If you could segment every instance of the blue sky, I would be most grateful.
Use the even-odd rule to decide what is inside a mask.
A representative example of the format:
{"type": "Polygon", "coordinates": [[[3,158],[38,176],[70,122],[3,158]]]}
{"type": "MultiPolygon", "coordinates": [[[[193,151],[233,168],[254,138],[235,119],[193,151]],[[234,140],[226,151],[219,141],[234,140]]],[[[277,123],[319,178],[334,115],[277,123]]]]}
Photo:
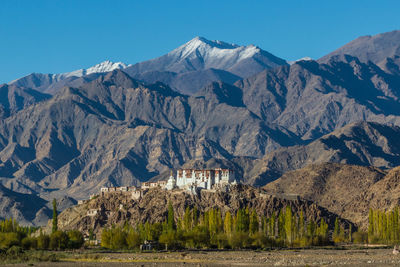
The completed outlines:
{"type": "Polygon", "coordinates": [[[197,36],[245,45],[254,44],[284,59],[292,60],[307,56],[318,58],[362,35],[370,35],[400,29],[400,20],[398,16],[400,1],[340,0],[330,1],[326,0],[312,1],[300,0],[284,1],[204,0],[198,1],[102,0],[0,0],[0,83],[7,82],[33,72],[50,73],[60,73],[91,66],[105,60],[120,61],[131,64],[162,55],[197,36]]]}

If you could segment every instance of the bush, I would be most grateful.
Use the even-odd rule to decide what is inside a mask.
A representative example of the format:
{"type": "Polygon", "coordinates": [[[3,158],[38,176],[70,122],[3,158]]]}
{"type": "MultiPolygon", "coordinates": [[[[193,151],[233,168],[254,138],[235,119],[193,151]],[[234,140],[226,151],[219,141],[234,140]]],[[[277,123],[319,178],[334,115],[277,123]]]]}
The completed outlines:
{"type": "Polygon", "coordinates": [[[229,242],[232,248],[243,248],[248,247],[251,245],[252,241],[248,233],[244,232],[233,232],[229,242]]]}
{"type": "Polygon", "coordinates": [[[37,248],[43,250],[45,250],[49,248],[50,239],[48,235],[40,234],[37,238],[37,248]]]}
{"type": "Polygon", "coordinates": [[[64,249],[68,247],[68,240],[69,242],[68,235],[64,232],[60,231],[56,231],[50,235],[50,241],[49,245],[50,249],[56,250],[60,249],[64,249]]]}
{"type": "Polygon", "coordinates": [[[368,234],[365,232],[359,231],[352,233],[353,242],[356,243],[360,244],[367,243],[368,239],[368,234]]]}
{"type": "Polygon", "coordinates": [[[14,232],[8,232],[4,233],[0,233],[0,248],[3,249],[7,249],[13,246],[20,245],[20,239],[18,233],[14,232]]]}
{"type": "Polygon", "coordinates": [[[167,250],[170,249],[175,248],[177,247],[177,243],[176,232],[174,231],[169,231],[171,232],[166,232],[160,235],[159,240],[160,243],[164,244],[167,250]]]}
{"type": "Polygon", "coordinates": [[[126,238],[126,232],[124,232],[122,228],[118,227],[113,227],[109,229],[103,229],[102,234],[102,241],[101,245],[106,248],[113,249],[123,249],[127,247],[126,238]]]}
{"type": "Polygon", "coordinates": [[[37,239],[32,237],[24,237],[26,238],[22,239],[21,244],[22,248],[26,250],[32,249],[36,249],[37,247],[37,239]]]}
{"type": "Polygon", "coordinates": [[[77,230],[72,230],[67,233],[69,240],[68,244],[68,248],[76,249],[81,248],[84,243],[84,238],[81,232],[77,230]]]}
{"type": "Polygon", "coordinates": [[[15,246],[15,245],[11,247],[7,250],[7,255],[13,256],[17,256],[23,253],[23,251],[21,247],[19,246],[15,246]]]}
{"type": "Polygon", "coordinates": [[[141,242],[140,235],[136,232],[132,230],[127,234],[126,238],[126,242],[129,249],[139,248],[138,247],[140,246],[141,242]]]}

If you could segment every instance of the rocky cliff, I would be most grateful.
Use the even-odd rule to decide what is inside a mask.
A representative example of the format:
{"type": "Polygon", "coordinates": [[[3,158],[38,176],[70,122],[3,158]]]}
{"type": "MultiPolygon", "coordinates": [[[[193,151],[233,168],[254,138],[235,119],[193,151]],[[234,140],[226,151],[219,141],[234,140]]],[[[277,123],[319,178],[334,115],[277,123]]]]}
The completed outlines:
{"type": "MultiPolygon", "coordinates": [[[[337,215],[309,201],[290,195],[275,195],[267,194],[262,190],[249,186],[237,185],[239,186],[232,186],[229,192],[217,190],[203,190],[196,196],[182,190],[175,190],[169,191],[155,188],[149,190],[140,200],[134,200],[130,196],[123,193],[108,193],[88,201],[83,204],[71,207],[62,212],[59,216],[59,227],[62,229],[78,229],[87,234],[90,229],[97,233],[99,233],[103,227],[108,227],[114,224],[122,224],[128,221],[131,225],[135,225],[139,222],[160,222],[166,219],[168,202],[170,201],[174,209],[176,219],[181,218],[185,211],[186,207],[196,207],[201,212],[214,208],[220,209],[223,214],[228,211],[235,213],[238,209],[247,207],[255,209],[259,215],[265,215],[269,216],[274,212],[278,212],[283,208],[287,206],[292,207],[293,212],[298,213],[303,210],[305,218],[312,219],[319,221],[322,217],[332,228],[337,215]],[[88,215],[88,211],[96,211],[93,216],[88,215]]],[[[342,219],[340,221],[347,229],[350,222],[342,219]]],[[[51,222],[47,227],[47,231],[51,231],[51,222]]]]}

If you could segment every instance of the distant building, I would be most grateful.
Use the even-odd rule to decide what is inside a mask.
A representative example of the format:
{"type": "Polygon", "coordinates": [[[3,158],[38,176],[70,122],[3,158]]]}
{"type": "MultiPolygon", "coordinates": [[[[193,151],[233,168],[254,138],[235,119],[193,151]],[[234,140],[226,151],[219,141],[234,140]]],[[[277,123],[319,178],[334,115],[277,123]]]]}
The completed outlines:
{"type": "Polygon", "coordinates": [[[180,169],[176,171],[176,176],[175,178],[172,171],[165,187],[168,191],[174,188],[186,189],[190,191],[201,189],[211,189],[217,187],[222,187],[237,184],[234,170],[217,168],[218,169],[199,170],[201,169],[180,169]]]}

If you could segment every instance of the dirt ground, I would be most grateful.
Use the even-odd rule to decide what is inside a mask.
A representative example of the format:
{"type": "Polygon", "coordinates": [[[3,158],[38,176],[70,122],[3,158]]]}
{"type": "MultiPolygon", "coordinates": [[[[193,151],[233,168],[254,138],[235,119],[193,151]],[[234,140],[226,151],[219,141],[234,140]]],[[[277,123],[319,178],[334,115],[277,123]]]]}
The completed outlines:
{"type": "Polygon", "coordinates": [[[67,257],[60,262],[50,262],[27,264],[28,263],[5,265],[14,267],[27,266],[40,266],[47,267],[52,266],[59,267],[76,266],[95,267],[134,266],[358,266],[379,266],[400,266],[400,255],[393,255],[391,249],[350,249],[346,250],[324,249],[315,249],[297,250],[252,251],[200,251],[178,252],[148,253],[89,253],[67,255],[67,257]]]}

